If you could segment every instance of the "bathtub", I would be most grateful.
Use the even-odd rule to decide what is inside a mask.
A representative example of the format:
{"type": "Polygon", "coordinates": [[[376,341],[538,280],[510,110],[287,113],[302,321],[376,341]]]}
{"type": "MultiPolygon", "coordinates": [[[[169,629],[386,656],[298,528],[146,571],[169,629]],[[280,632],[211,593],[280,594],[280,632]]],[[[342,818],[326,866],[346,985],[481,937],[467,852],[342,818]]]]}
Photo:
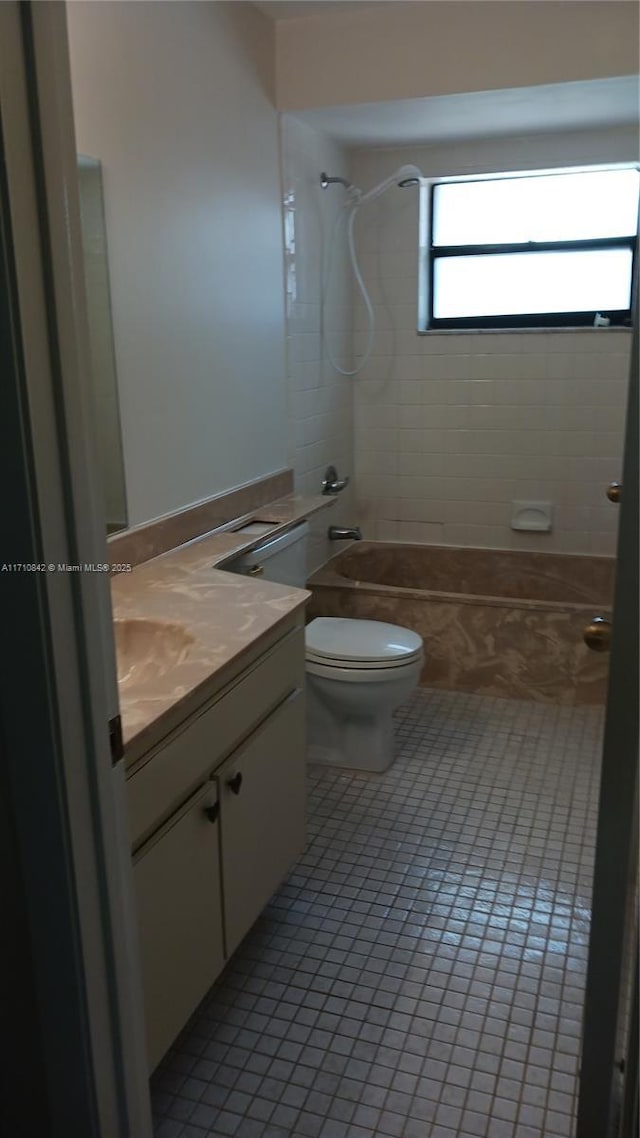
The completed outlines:
{"type": "Polygon", "coordinates": [[[428,686],[567,705],[603,703],[606,697],[607,656],[588,650],[583,641],[583,630],[595,614],[609,615],[613,592],[614,558],[371,542],[360,542],[347,547],[312,576],[308,585],[312,592],[308,616],[340,616],[381,620],[405,626],[421,634],[425,644],[425,663],[420,682],[428,686]]]}

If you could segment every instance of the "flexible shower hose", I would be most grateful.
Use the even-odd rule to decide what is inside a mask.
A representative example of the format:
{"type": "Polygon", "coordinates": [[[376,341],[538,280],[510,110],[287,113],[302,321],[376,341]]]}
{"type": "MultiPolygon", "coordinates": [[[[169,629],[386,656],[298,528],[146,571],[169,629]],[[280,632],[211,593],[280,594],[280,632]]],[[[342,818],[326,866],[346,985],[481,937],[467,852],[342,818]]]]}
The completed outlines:
{"type": "Polygon", "coordinates": [[[345,376],[356,376],[364,367],[370,358],[375,342],[375,315],[373,306],[362,275],[357,256],[354,233],[355,218],[360,207],[375,200],[389,188],[400,180],[408,178],[424,178],[419,168],[411,165],[406,165],[401,167],[391,176],[364,194],[360,191],[352,188],[349,199],[337,214],[332,228],[326,274],[323,286],[321,308],[322,335],[329,361],[338,373],[345,376]],[[342,368],[333,357],[327,335],[326,320],[326,304],[331,280],[334,252],[339,228],[346,211],[347,219],[347,242],[351,263],[352,271],[367,313],[368,323],[368,335],[366,347],[360,363],[353,369],[342,368]]]}

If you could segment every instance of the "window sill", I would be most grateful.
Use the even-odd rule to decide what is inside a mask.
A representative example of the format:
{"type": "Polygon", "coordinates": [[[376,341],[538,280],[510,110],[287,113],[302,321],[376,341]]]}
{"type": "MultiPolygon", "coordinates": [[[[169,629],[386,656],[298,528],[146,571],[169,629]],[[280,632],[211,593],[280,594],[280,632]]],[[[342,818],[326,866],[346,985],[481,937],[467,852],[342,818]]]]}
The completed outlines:
{"type": "Polygon", "coordinates": [[[633,330],[631,326],[616,325],[607,327],[594,327],[590,325],[579,325],[577,326],[565,326],[497,328],[480,327],[476,328],[449,328],[417,329],[416,334],[420,336],[464,336],[473,335],[477,336],[514,335],[562,334],[569,333],[595,333],[600,334],[623,333],[630,334],[633,330]]]}

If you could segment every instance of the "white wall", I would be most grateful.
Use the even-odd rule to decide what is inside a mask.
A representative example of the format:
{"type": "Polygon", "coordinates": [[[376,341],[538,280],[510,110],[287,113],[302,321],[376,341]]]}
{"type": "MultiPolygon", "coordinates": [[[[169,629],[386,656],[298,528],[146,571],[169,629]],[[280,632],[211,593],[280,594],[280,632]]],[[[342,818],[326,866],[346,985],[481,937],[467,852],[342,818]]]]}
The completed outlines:
{"type": "MultiPolygon", "coordinates": [[[[356,467],[359,515],[366,535],[378,539],[590,553],[614,553],[616,512],[603,495],[607,482],[619,476],[631,333],[624,330],[416,334],[418,205],[416,190],[392,190],[362,214],[358,236],[362,267],[377,311],[376,352],[356,382],[356,467]],[[509,528],[513,500],[541,500],[554,502],[554,529],[551,534],[517,533],[509,528]]],[[[637,159],[637,135],[624,128],[607,132],[485,140],[447,146],[357,152],[351,171],[357,184],[367,189],[406,162],[418,163],[427,177],[637,159]]],[[[366,335],[365,313],[358,303],[355,320],[355,351],[362,351],[366,335]]]]}
{"type": "Polygon", "coordinates": [[[95,3],[76,0],[67,7],[78,149],[102,160],[116,351],[130,524],[141,523],[287,465],[287,440],[284,335],[284,296],[277,115],[273,106],[273,24],[248,3],[95,3]]]}
{"type": "MultiPolygon", "coordinates": [[[[354,475],[353,421],[353,379],[339,375],[330,364],[322,334],[322,292],[334,222],[346,199],[342,186],[320,187],[320,175],[323,170],[334,176],[348,177],[347,157],[344,149],[320,132],[286,114],[282,122],[289,395],[290,399],[291,463],[294,467],[296,489],[303,494],[318,494],[326,466],[335,464],[341,477],[354,475]]],[[[344,234],[336,247],[325,312],[328,338],[335,358],[345,368],[351,367],[352,306],[344,234]]],[[[337,550],[326,539],[328,524],[355,524],[353,489],[350,485],[329,512],[322,512],[312,523],[309,570],[313,571],[337,550]]]]}
{"type": "Polygon", "coordinates": [[[635,74],[638,69],[638,4],[608,0],[431,0],[427,2],[382,4],[357,10],[281,20],[277,26],[277,103],[282,110],[289,110],[507,88],[635,74]]]}

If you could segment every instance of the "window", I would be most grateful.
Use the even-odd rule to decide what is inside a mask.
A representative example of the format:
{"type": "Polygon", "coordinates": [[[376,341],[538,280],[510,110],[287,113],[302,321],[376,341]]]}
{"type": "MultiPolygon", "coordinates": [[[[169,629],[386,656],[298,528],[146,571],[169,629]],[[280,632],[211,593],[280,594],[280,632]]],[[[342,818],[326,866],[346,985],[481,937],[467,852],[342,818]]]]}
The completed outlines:
{"type": "Polygon", "coordinates": [[[593,325],[598,315],[613,324],[630,324],[631,287],[636,243],[640,175],[636,169],[620,168],[605,170],[521,175],[435,183],[431,195],[430,299],[429,328],[453,328],[593,325]]]}

